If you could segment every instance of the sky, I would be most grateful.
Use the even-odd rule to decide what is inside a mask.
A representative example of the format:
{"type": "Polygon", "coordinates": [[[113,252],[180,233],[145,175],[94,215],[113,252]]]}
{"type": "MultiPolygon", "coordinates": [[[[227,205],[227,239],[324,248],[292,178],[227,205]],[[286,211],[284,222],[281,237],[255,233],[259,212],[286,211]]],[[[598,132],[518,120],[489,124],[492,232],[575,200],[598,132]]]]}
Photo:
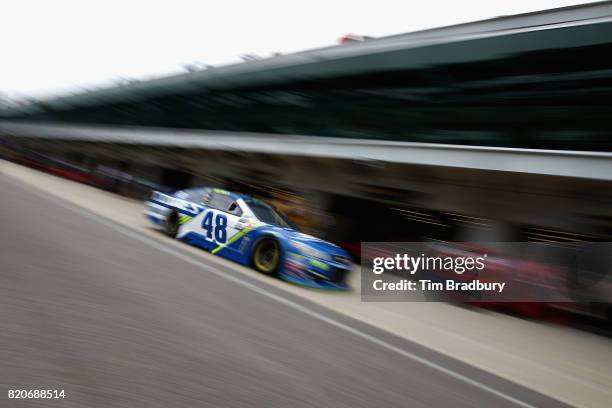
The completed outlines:
{"type": "Polygon", "coordinates": [[[239,61],[242,54],[255,54],[265,57],[275,52],[286,53],[336,44],[339,37],[351,33],[377,37],[506,15],[553,8],[590,2],[577,0],[431,0],[421,1],[399,0],[350,1],[340,0],[214,0],[175,0],[171,1],[131,0],[70,1],[66,0],[21,0],[1,2],[0,10],[0,95],[11,97],[29,96],[46,97],[109,85],[120,79],[144,79],[183,71],[186,64],[198,63],[216,65],[239,61]]]}

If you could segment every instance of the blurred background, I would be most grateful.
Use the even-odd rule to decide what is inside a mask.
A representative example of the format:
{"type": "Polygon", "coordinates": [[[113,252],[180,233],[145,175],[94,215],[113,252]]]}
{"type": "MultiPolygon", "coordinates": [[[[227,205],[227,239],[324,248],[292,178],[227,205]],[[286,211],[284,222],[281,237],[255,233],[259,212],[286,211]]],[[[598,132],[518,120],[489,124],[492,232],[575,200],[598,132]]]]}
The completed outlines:
{"type": "Polygon", "coordinates": [[[612,54],[610,4],[605,2],[511,17],[505,17],[381,38],[350,34],[338,38],[340,45],[264,58],[250,55],[243,63],[217,66],[189,66],[186,73],[144,81],[130,81],[100,89],[25,101],[5,101],[0,114],[4,158],[134,198],[144,199],[152,189],[167,191],[202,185],[222,187],[263,197],[288,214],[303,231],[339,243],[359,259],[361,241],[532,241],[563,245],[584,241],[610,241],[612,233],[612,169],[609,155],[612,149],[612,54]]]}
{"type": "MultiPolygon", "coordinates": [[[[453,21],[451,5],[437,25],[458,24],[407,33],[387,36],[358,25],[358,34],[339,34],[328,43],[301,41],[302,51],[290,45],[267,51],[245,49],[238,61],[188,63],[170,75],[119,80],[96,87],[19,95],[11,90],[0,101],[0,155],[7,160],[140,201],[153,190],[172,191],[193,186],[214,186],[251,194],[269,200],[305,232],[339,244],[359,260],[362,241],[425,241],[536,242],[564,248],[587,242],[612,242],[612,2],[601,2],[471,22],[453,21]]],[[[612,317],[611,303],[570,301],[561,303],[478,305],[533,319],[554,321],[609,336],[612,317]]],[[[523,265],[535,283],[547,265],[523,265]]],[[[473,21],[490,15],[488,9],[476,10],[473,21]]],[[[201,41],[223,43],[223,37],[201,41]]]]}

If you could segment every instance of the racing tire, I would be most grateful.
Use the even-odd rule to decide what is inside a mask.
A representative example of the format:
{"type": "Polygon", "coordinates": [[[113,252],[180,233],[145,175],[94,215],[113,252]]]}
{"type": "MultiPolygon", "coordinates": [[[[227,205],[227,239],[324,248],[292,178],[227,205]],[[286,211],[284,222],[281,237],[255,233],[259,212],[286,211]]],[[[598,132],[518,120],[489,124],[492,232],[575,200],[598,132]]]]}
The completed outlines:
{"type": "Polygon", "coordinates": [[[264,238],[257,242],[253,250],[252,261],[253,265],[257,271],[270,276],[276,276],[281,262],[281,252],[280,245],[277,240],[270,238],[264,238]]]}
{"type": "Polygon", "coordinates": [[[179,217],[177,211],[172,211],[168,216],[164,224],[164,233],[168,236],[172,238],[176,238],[178,232],[179,226],[179,217]]]}

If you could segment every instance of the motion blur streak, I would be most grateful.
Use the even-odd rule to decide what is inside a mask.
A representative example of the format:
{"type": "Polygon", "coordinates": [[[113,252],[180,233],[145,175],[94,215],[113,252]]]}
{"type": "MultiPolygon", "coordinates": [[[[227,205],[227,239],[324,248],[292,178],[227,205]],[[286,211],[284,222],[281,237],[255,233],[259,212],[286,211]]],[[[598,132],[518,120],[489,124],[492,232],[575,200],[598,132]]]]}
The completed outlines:
{"type": "MultiPolygon", "coordinates": [[[[355,335],[389,350],[453,377],[459,380],[523,407],[533,407],[533,406],[454,371],[395,346],[374,336],[368,334],[315,311],[246,281],[242,278],[238,278],[223,272],[211,269],[189,256],[168,248],[159,243],[135,233],[119,225],[67,204],[55,201],[59,205],[93,219],[123,234],[147,244],[159,250],[172,255],[196,266],[210,273],[231,281],[287,306],[355,335]]],[[[48,198],[37,192],[33,191],[42,197],[48,198]]]]}
{"type": "Polygon", "coordinates": [[[180,252],[174,251],[79,209],[24,190],[3,178],[1,182],[3,207],[0,217],[4,230],[1,255],[6,268],[2,276],[3,332],[0,337],[5,363],[0,373],[1,384],[58,384],[66,388],[65,406],[108,406],[110,402],[126,406],[253,406],[286,406],[291,399],[294,406],[548,406],[560,404],[535,393],[364,325],[354,322],[276,291],[235,277],[224,267],[213,269],[180,252]],[[236,282],[250,291],[237,290],[236,282]],[[341,329],[329,331],[329,324],[341,329]],[[396,359],[398,353],[409,359],[396,359]]]}

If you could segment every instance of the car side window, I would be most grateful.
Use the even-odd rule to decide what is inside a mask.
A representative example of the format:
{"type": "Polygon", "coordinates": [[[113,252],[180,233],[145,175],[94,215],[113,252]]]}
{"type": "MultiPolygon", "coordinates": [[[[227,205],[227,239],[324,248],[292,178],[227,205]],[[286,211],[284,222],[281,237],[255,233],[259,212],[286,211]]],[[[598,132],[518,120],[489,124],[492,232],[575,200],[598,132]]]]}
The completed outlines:
{"type": "Polygon", "coordinates": [[[230,204],[229,208],[227,210],[228,213],[235,215],[239,217],[241,216],[243,212],[238,203],[234,201],[234,202],[230,204]]]}
{"type": "Polygon", "coordinates": [[[201,203],[207,206],[211,205],[209,204],[212,196],[212,192],[210,191],[206,191],[203,195],[201,201],[201,203]]]}
{"type": "Polygon", "coordinates": [[[230,206],[234,201],[230,196],[216,193],[213,192],[207,204],[209,207],[226,212],[230,212],[228,210],[230,206]]]}

